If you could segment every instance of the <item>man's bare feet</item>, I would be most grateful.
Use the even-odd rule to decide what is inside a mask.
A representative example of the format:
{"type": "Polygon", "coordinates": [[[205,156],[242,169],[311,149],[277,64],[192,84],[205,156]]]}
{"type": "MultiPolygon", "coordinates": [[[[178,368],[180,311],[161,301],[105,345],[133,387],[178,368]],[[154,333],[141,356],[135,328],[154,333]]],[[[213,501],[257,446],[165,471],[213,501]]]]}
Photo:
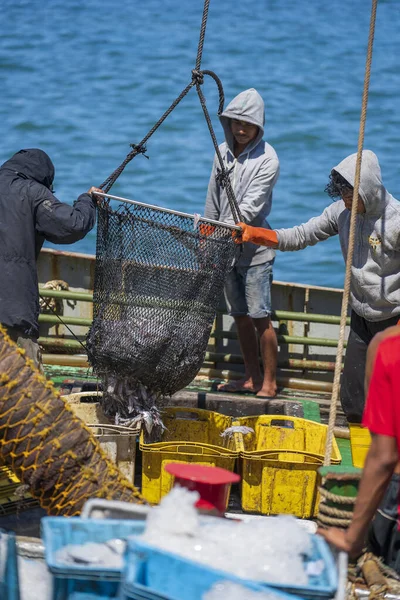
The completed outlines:
{"type": "Polygon", "coordinates": [[[276,385],[272,385],[268,386],[264,384],[261,388],[257,393],[256,395],[258,398],[271,399],[275,398],[277,394],[277,390],[276,385]]]}
{"type": "Polygon", "coordinates": [[[262,382],[255,385],[251,379],[244,378],[239,380],[229,382],[225,384],[220,384],[216,390],[231,393],[236,393],[245,392],[252,393],[256,394],[262,387],[262,382]]]}

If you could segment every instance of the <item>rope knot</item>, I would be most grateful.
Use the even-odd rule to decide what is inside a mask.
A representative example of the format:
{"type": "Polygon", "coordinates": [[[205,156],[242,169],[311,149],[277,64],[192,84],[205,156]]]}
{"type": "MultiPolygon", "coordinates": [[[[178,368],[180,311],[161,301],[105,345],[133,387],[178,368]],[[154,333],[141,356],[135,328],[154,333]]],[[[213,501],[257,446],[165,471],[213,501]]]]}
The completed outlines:
{"type": "Polygon", "coordinates": [[[141,153],[142,154],[148,159],[149,159],[149,156],[146,155],[147,149],[145,145],[137,144],[139,145],[134,144],[130,144],[130,146],[135,154],[136,155],[141,153]]]}
{"type": "Polygon", "coordinates": [[[224,169],[224,170],[221,169],[217,167],[217,173],[215,177],[217,183],[217,185],[218,183],[223,190],[226,186],[226,185],[229,180],[229,175],[232,169],[228,171],[224,169]]]}
{"type": "Polygon", "coordinates": [[[196,84],[197,85],[202,85],[204,82],[204,77],[203,72],[196,69],[193,69],[192,72],[192,82],[193,80],[196,84]]]}

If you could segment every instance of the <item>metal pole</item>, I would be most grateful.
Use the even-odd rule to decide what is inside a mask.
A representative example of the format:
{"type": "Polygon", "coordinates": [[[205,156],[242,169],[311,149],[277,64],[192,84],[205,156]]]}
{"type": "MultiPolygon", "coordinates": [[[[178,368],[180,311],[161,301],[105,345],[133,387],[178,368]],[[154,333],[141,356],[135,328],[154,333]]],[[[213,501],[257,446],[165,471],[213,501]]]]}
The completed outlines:
{"type": "MultiPolygon", "coordinates": [[[[190,218],[195,220],[195,215],[165,208],[154,205],[149,204],[112,195],[98,192],[94,193],[96,195],[126,203],[132,205],[148,208],[162,212],[190,218]]],[[[235,230],[240,231],[241,229],[239,226],[233,225],[218,221],[204,218],[205,217],[199,217],[198,220],[204,222],[226,227],[235,230]]]]}
{"type": "Polygon", "coordinates": [[[72,339],[59,338],[55,337],[53,338],[43,337],[39,337],[38,341],[39,345],[46,346],[54,347],[62,349],[71,350],[79,350],[81,355],[83,349],[80,342],[72,339]]]}
{"type": "MultiPolygon", "coordinates": [[[[278,320],[289,320],[296,321],[313,323],[332,324],[336,324],[340,325],[340,316],[331,315],[327,315],[308,313],[285,311],[276,310],[272,314],[272,319],[276,318],[278,320]]],[[[346,321],[346,325],[350,325],[350,318],[348,317],[346,321]]]]}
{"type": "Polygon", "coordinates": [[[47,298],[58,298],[62,299],[89,302],[93,302],[93,294],[91,293],[73,291],[44,289],[39,287],[39,292],[40,296],[47,298]]]}
{"type": "MultiPolygon", "coordinates": [[[[323,371],[334,371],[335,367],[335,362],[301,359],[289,359],[278,360],[278,367],[283,368],[306,370],[323,371]]],[[[217,363],[244,364],[243,357],[240,355],[219,353],[217,352],[207,352],[204,360],[210,362],[217,363]]]]}
{"type": "MultiPolygon", "coordinates": [[[[311,337],[306,337],[282,335],[278,334],[277,337],[279,343],[290,344],[296,344],[309,346],[310,345],[324,347],[337,347],[338,341],[334,339],[321,338],[311,337]]],[[[234,340],[238,339],[237,333],[234,331],[223,331],[221,332],[217,332],[211,333],[211,337],[214,337],[218,339],[230,339],[234,340]]],[[[346,342],[344,344],[346,347],[346,342]]]]}
{"type": "MultiPolygon", "coordinates": [[[[277,380],[278,385],[285,387],[294,389],[316,391],[330,393],[332,390],[332,383],[319,381],[287,377],[278,377],[277,380]]],[[[229,380],[235,380],[243,378],[243,373],[235,371],[201,368],[198,375],[212,379],[229,380]]]]}
{"type": "MultiPolygon", "coordinates": [[[[92,324],[92,319],[86,318],[75,317],[67,316],[62,316],[63,323],[70,325],[73,325],[85,327],[90,327],[92,324]]],[[[47,323],[51,324],[62,325],[56,315],[46,314],[39,314],[39,323],[47,323]]]]}
{"type": "Polygon", "coordinates": [[[83,355],[56,354],[55,354],[42,354],[43,365],[63,366],[79,368],[79,367],[86,368],[90,367],[87,357],[83,355]]]}

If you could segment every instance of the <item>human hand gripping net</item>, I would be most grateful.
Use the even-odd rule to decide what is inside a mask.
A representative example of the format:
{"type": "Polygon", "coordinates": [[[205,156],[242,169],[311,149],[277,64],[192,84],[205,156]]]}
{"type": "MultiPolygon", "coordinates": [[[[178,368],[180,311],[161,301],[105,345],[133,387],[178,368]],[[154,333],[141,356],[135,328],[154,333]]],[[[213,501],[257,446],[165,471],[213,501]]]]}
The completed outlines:
{"type": "Polygon", "coordinates": [[[128,208],[111,209],[108,200],[103,199],[98,202],[98,221],[93,323],[87,338],[88,359],[103,382],[103,410],[119,424],[132,425],[143,424],[148,441],[158,440],[164,428],[158,411],[164,399],[188,385],[197,374],[203,362],[212,325],[223,289],[226,276],[232,266],[237,248],[232,237],[232,228],[227,225],[196,219],[192,216],[138,203],[128,208]]]}

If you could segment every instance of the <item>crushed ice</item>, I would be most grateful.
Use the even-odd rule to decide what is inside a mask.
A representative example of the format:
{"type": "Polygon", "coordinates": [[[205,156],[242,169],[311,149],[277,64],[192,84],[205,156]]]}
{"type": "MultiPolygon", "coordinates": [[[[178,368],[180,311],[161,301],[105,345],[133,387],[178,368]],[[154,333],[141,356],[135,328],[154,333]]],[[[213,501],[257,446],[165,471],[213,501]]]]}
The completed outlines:
{"type": "Polygon", "coordinates": [[[126,544],[123,540],[117,539],[113,539],[103,543],[88,542],[84,544],[66,545],[56,552],[56,561],[60,564],[77,564],[89,566],[99,566],[118,569],[122,569],[123,565],[123,556],[126,544]]]}
{"type": "Polygon", "coordinates": [[[152,545],[162,549],[245,579],[264,582],[304,585],[308,584],[308,576],[304,567],[304,556],[310,556],[312,550],[311,537],[294,517],[284,515],[276,517],[243,522],[200,516],[194,506],[199,497],[197,493],[175,486],[169,494],[163,498],[159,506],[149,511],[143,540],[152,545]]]}
{"type": "Polygon", "coordinates": [[[163,536],[186,536],[190,537],[197,534],[200,526],[199,515],[194,505],[199,500],[200,496],[198,492],[189,490],[182,487],[174,486],[170,493],[163,497],[159,506],[155,507],[149,511],[146,522],[145,536],[147,541],[157,538],[159,534],[163,536]]]}
{"type": "Polygon", "coordinates": [[[44,560],[34,559],[29,559],[24,557],[18,556],[18,569],[20,593],[20,600],[53,600],[53,577],[48,569],[44,560]]]}

